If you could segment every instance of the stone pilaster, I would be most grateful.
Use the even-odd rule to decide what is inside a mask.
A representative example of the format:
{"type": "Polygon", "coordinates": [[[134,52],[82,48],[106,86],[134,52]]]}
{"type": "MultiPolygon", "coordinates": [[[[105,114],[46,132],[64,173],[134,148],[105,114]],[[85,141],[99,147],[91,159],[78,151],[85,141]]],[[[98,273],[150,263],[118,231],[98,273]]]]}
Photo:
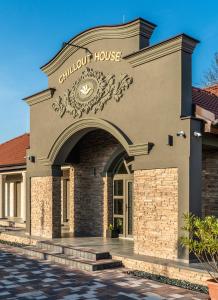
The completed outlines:
{"type": "Polygon", "coordinates": [[[178,168],[170,168],[168,169],[138,170],[134,172],[134,249],[135,253],[162,258],[177,259],[178,257],[178,176],[178,168]]]}
{"type": "Polygon", "coordinates": [[[44,177],[32,177],[31,180],[31,235],[35,236],[39,236],[49,238],[61,237],[61,177],[49,176],[44,177]]]}
{"type": "Polygon", "coordinates": [[[14,193],[15,189],[14,182],[11,182],[9,183],[10,187],[10,191],[9,196],[10,194],[9,198],[10,196],[9,205],[9,215],[10,217],[14,217],[14,203],[15,205],[14,200],[15,202],[14,195],[15,197],[14,193]]]}
{"type": "Polygon", "coordinates": [[[113,181],[112,177],[108,176],[104,176],[106,177],[103,177],[104,187],[104,195],[103,193],[104,199],[104,204],[103,223],[103,236],[106,237],[106,231],[111,223],[112,225],[113,223],[113,198],[112,200],[113,194],[113,181]]]}
{"type": "Polygon", "coordinates": [[[75,194],[76,190],[75,189],[75,169],[74,167],[70,167],[69,174],[70,187],[69,204],[69,230],[74,236],[75,232],[75,215],[74,210],[75,194]]]}

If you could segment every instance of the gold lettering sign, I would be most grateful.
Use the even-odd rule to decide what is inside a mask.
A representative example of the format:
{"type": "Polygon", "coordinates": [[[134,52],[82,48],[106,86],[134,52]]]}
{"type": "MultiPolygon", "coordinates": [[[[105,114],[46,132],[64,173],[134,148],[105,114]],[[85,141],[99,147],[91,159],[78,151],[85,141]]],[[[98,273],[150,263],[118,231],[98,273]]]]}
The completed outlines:
{"type": "Polygon", "coordinates": [[[107,61],[118,62],[121,60],[121,56],[122,52],[120,51],[98,51],[93,54],[93,56],[89,54],[88,54],[83,57],[79,59],[74,63],[73,63],[71,67],[68,68],[65,72],[60,75],[59,79],[59,83],[61,84],[72,74],[78,70],[82,67],[88,64],[93,60],[96,62],[107,61]]]}

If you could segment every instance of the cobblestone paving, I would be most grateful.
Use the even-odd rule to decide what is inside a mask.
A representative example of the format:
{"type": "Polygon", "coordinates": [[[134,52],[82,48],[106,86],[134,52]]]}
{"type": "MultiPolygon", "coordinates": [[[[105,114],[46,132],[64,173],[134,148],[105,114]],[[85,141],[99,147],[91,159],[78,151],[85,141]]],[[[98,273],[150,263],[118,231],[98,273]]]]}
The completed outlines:
{"type": "Polygon", "coordinates": [[[122,300],[152,300],[175,299],[186,300],[209,299],[206,295],[202,294],[144,279],[135,278],[125,274],[123,269],[110,270],[92,273],[79,271],[65,266],[51,263],[47,261],[42,261],[35,258],[25,256],[20,254],[18,250],[11,247],[0,244],[0,299],[49,299],[98,300],[96,299],[107,300],[113,299],[122,300]]]}

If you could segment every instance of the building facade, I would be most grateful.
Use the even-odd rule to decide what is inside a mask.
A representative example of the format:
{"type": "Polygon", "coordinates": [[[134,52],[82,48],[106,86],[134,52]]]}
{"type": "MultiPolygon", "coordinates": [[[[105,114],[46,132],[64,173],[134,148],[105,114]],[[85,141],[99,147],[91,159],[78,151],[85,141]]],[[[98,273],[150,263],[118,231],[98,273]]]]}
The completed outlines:
{"type": "Polygon", "coordinates": [[[30,107],[30,145],[26,155],[26,229],[28,234],[45,238],[61,237],[64,228],[71,236],[105,236],[110,223],[118,229],[120,238],[133,239],[135,253],[162,258],[187,261],[189,257],[179,245],[183,214],[191,212],[197,215],[212,214],[218,215],[217,158],[217,132],[216,123],[218,108],[218,98],[215,91],[193,88],[191,79],[192,55],[198,41],[184,34],[169,39],[151,46],[149,40],[156,25],[142,19],[137,19],[132,22],[116,26],[105,26],[93,28],[81,33],[71,40],[47,63],[41,69],[48,77],[48,89],[26,98],[26,102],[30,107]]]}

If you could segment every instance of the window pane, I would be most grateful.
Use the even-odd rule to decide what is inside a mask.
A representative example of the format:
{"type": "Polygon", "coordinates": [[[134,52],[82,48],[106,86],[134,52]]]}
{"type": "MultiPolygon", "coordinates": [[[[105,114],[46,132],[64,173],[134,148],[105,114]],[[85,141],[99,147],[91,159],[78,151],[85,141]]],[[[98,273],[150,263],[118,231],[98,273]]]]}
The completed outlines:
{"type": "Polygon", "coordinates": [[[117,171],[115,172],[118,174],[128,174],[128,173],[125,166],[124,162],[122,162],[118,167],[117,171]]]}
{"type": "Polygon", "coordinates": [[[123,218],[116,218],[115,216],[114,221],[114,228],[118,230],[119,234],[123,234],[123,218]]]}
{"type": "Polygon", "coordinates": [[[123,180],[115,180],[114,183],[114,195],[117,196],[122,196],[123,194],[123,180]]]}
{"type": "Polygon", "coordinates": [[[114,199],[114,214],[124,215],[123,214],[123,199],[114,199]]]}
{"type": "Polygon", "coordinates": [[[132,218],[133,220],[132,213],[132,193],[133,195],[132,188],[132,182],[128,182],[128,234],[131,235],[132,235],[132,225],[133,221],[132,218]]]}

